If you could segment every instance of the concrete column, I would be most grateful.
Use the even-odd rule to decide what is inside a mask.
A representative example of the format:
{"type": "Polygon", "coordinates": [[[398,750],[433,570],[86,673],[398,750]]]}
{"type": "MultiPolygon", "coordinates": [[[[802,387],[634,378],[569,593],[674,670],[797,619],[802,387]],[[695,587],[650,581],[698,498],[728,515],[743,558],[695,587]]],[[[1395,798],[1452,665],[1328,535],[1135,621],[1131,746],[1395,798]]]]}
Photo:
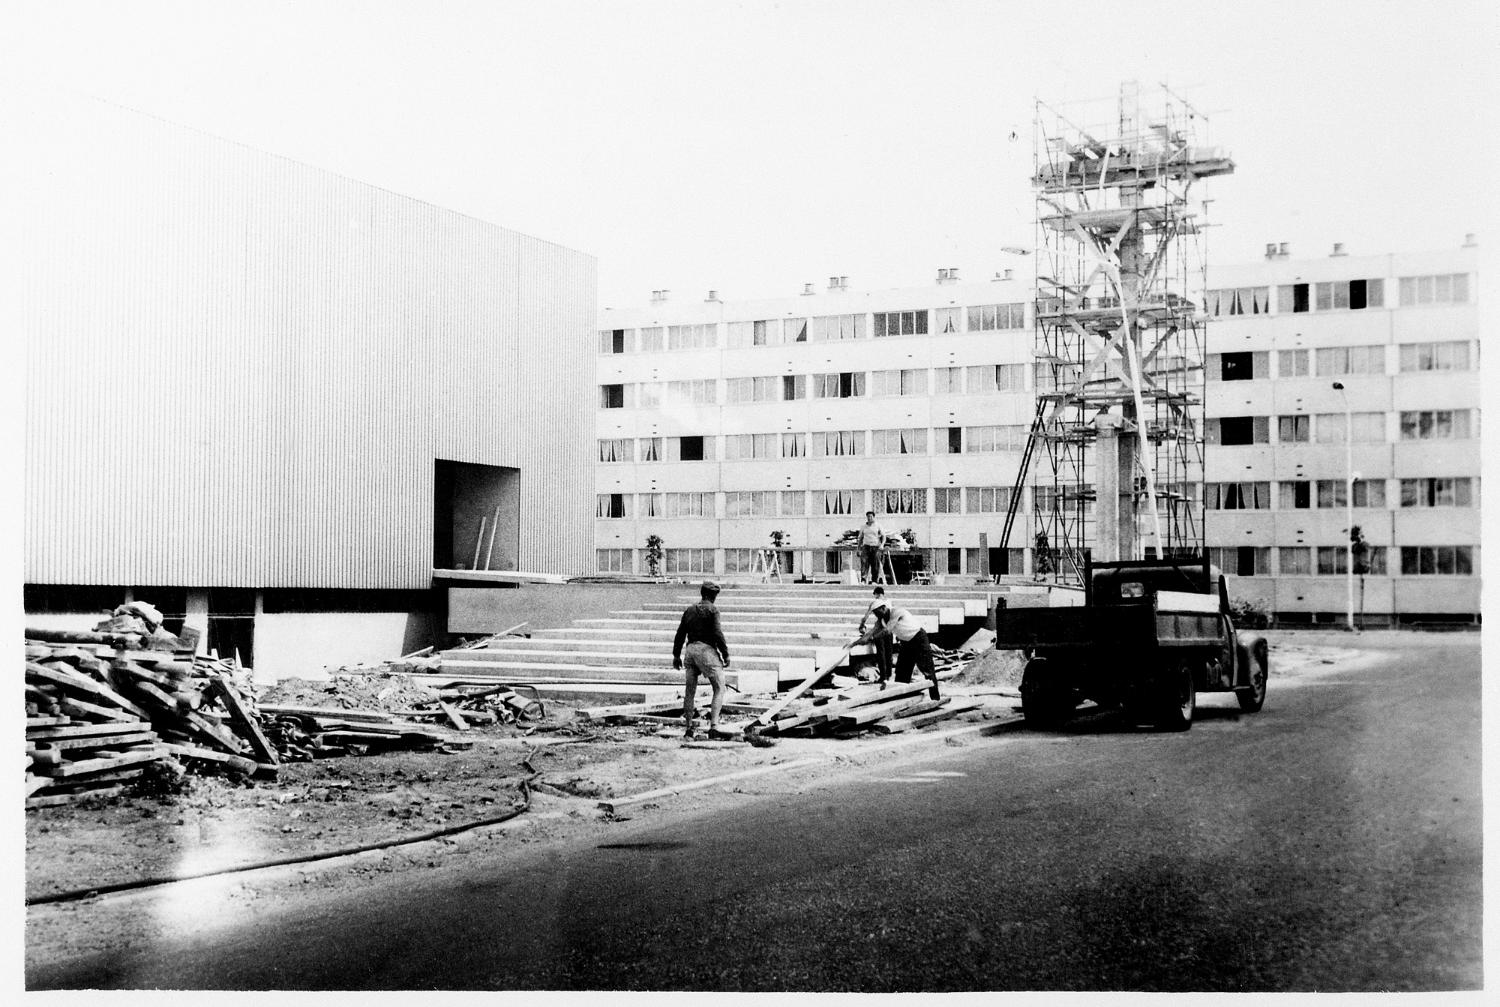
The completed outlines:
{"type": "Polygon", "coordinates": [[[1098,434],[1095,446],[1095,541],[1093,545],[1093,558],[1097,563],[1139,559],[1140,541],[1134,493],[1134,475],[1136,467],[1136,435],[1121,415],[1107,414],[1094,419],[1098,434]]]}

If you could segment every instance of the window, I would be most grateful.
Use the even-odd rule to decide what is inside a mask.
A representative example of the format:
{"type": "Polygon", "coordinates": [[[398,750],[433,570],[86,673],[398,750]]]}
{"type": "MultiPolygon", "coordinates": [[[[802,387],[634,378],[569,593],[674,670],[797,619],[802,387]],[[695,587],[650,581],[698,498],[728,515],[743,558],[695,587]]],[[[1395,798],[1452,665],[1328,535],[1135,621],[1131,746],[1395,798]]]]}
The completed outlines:
{"type": "Polygon", "coordinates": [[[1207,362],[1207,381],[1229,381],[1250,380],[1269,377],[1269,352],[1244,352],[1209,354],[1207,362]]]}
{"type": "Polygon", "coordinates": [[[1312,485],[1310,481],[1284,481],[1279,483],[1280,491],[1278,507],[1283,510],[1302,509],[1309,509],[1312,505],[1312,485]]]}
{"type": "Polygon", "coordinates": [[[1218,547],[1208,549],[1210,563],[1218,567],[1224,574],[1232,576],[1261,576],[1270,575],[1270,549],[1266,547],[1218,547]]]}
{"type": "Polygon", "coordinates": [[[956,514],[961,513],[961,507],[962,489],[957,487],[938,487],[933,490],[934,513],[943,514],[956,514]]]}
{"type": "Polygon", "coordinates": [[[1400,414],[1401,440],[1452,439],[1466,439],[1470,437],[1470,410],[1429,410],[1425,411],[1405,411],[1400,414]]]}
{"type": "Polygon", "coordinates": [[[615,548],[613,549],[596,549],[596,571],[603,573],[634,573],[633,549],[624,548],[615,548]]]}
{"type": "Polygon", "coordinates": [[[808,333],[808,323],[806,318],[790,318],[785,320],[783,330],[785,343],[801,343],[807,341],[808,333]]]}
{"type": "Polygon", "coordinates": [[[1010,506],[1012,487],[968,487],[967,492],[967,512],[972,514],[977,513],[1002,513],[1007,511],[1010,506]]]}
{"type": "Polygon", "coordinates": [[[813,341],[831,341],[864,338],[864,314],[846,314],[841,315],[814,317],[812,320],[811,337],[813,341]]]}
{"type": "Polygon", "coordinates": [[[998,364],[994,365],[971,366],[966,368],[968,394],[983,394],[999,392],[1021,392],[1025,390],[1024,384],[1025,364],[998,364]]]}
{"type": "Polygon", "coordinates": [[[807,453],[807,434],[802,432],[790,432],[781,434],[781,457],[805,457],[807,453]]]}
{"type": "Polygon", "coordinates": [[[844,430],[846,431],[814,431],[809,436],[812,456],[855,456],[864,454],[864,431],[844,430]]]}
{"type": "Polygon", "coordinates": [[[677,405],[688,404],[715,404],[717,400],[716,389],[716,379],[707,379],[667,381],[665,392],[665,401],[669,404],[677,405]]]}
{"type": "Polygon", "coordinates": [[[661,517],[665,515],[664,495],[660,493],[642,493],[637,495],[637,512],[636,517],[639,519],[661,517]]]}
{"type": "Polygon", "coordinates": [[[787,401],[800,400],[808,398],[808,375],[787,375],[782,377],[782,400],[787,401]]]}
{"type": "Polygon", "coordinates": [[[1306,282],[1289,285],[1278,286],[1278,313],[1304,313],[1310,311],[1310,287],[1306,282]]]}
{"type": "Polygon", "coordinates": [[[1470,369],[1469,344],[1463,340],[1431,343],[1403,344],[1399,347],[1399,367],[1402,372],[1437,371],[1466,371],[1470,369]]]}
{"type": "Polygon", "coordinates": [[[1473,481],[1469,478],[1422,478],[1401,480],[1401,507],[1470,507],[1474,505],[1473,481]]]}
{"type": "Polygon", "coordinates": [[[1020,426],[977,426],[963,428],[962,434],[964,451],[968,453],[986,453],[1017,450],[1024,450],[1028,428],[1020,426]]]}
{"type": "Polygon", "coordinates": [[[716,325],[712,323],[704,324],[678,325],[669,326],[667,332],[667,345],[670,350],[708,348],[717,346],[716,333],[716,325]]]}
{"type": "Polygon", "coordinates": [[[716,516],[713,492],[674,492],[665,494],[665,518],[688,518],[703,517],[712,518],[716,516]]]}
{"type": "Polygon", "coordinates": [[[1052,361],[1043,361],[1035,364],[1035,390],[1039,393],[1065,391],[1074,387],[1081,380],[1082,370],[1080,365],[1059,363],[1052,361]]]}
{"type": "Polygon", "coordinates": [[[1278,416],[1278,442],[1283,443],[1307,443],[1310,439],[1311,417],[1306,415],[1278,416]]]}
{"type": "Polygon", "coordinates": [[[948,394],[963,394],[963,367],[938,367],[933,370],[933,394],[937,395],[948,394]]]}
{"type": "Polygon", "coordinates": [[[664,550],[665,574],[684,574],[688,573],[709,574],[714,573],[714,548],[669,548],[664,550]]]}
{"type": "Polygon", "coordinates": [[[960,332],[962,325],[962,309],[957,307],[935,308],[934,315],[934,327],[936,332],[940,334],[951,334],[960,332]]]}
{"type": "Polygon", "coordinates": [[[623,519],[629,517],[629,507],[630,495],[618,493],[597,494],[596,517],[604,519],[623,519]]]}
{"type": "Polygon", "coordinates": [[[1226,446],[1233,446],[1269,443],[1269,417],[1260,416],[1231,417],[1209,418],[1206,422],[1206,443],[1226,446]]]}
{"type": "Polygon", "coordinates": [[[923,488],[872,490],[871,509],[881,514],[923,514],[927,513],[926,500],[927,490],[923,488]]]}
{"type": "Polygon", "coordinates": [[[896,396],[925,395],[927,371],[923,369],[877,370],[870,374],[871,396],[896,396]]]}
{"type": "Polygon", "coordinates": [[[1284,576],[1310,576],[1312,572],[1312,564],[1311,549],[1307,547],[1280,547],[1278,553],[1279,573],[1284,576]]]}
{"type": "Polygon", "coordinates": [[[761,377],[741,377],[725,379],[726,393],[726,402],[730,404],[754,402],[763,402],[780,401],[783,393],[783,380],[781,376],[765,376],[761,377]]]}
{"type": "Polygon", "coordinates": [[[963,427],[947,427],[945,437],[942,428],[938,430],[939,442],[942,448],[938,453],[957,454],[963,452],[963,427]]]}
{"type": "Polygon", "coordinates": [[[976,306],[968,307],[968,331],[987,331],[1011,329],[1020,329],[1025,327],[1025,305],[1021,303],[976,306]]]}
{"type": "Polygon", "coordinates": [[[1379,443],[1385,441],[1385,414],[1378,412],[1355,412],[1348,416],[1347,421],[1352,424],[1352,431],[1347,427],[1345,413],[1318,414],[1315,418],[1316,443],[1341,444],[1346,442],[1346,435],[1354,443],[1379,443]]]}
{"type": "Polygon", "coordinates": [[[658,462],[664,459],[663,437],[658,437],[640,438],[640,462],[658,462]]]}
{"type": "Polygon", "coordinates": [[[781,491],[780,498],[780,515],[784,517],[804,517],[806,513],[806,491],[796,490],[794,491],[781,491]]]}
{"type": "Polygon", "coordinates": [[[627,353],[627,330],[621,329],[609,329],[599,331],[599,353],[604,354],[610,354],[615,355],[627,353]]]}
{"type": "Polygon", "coordinates": [[[664,384],[660,382],[651,382],[636,385],[635,405],[643,409],[655,409],[661,406],[664,384]]]}
{"type": "Polygon", "coordinates": [[[1213,317],[1269,314],[1270,294],[1269,287],[1247,287],[1207,291],[1207,313],[1213,317]]]}
{"type": "Polygon", "coordinates": [[[1384,374],[1385,351],[1383,345],[1361,346],[1321,348],[1316,351],[1316,367],[1318,376],[1336,376],[1352,374],[1384,374]]]}
{"type": "Polygon", "coordinates": [[[778,345],[781,341],[781,319],[769,320],[743,321],[728,323],[728,346],[735,347],[778,345]]]}
{"type": "Polygon", "coordinates": [[[640,352],[648,352],[661,351],[664,347],[664,329],[658,326],[639,329],[640,352]]]}
{"type": "Polygon", "coordinates": [[[724,553],[724,573],[728,574],[743,573],[752,573],[755,569],[755,561],[758,550],[749,548],[725,548],[724,553]]]}
{"type": "Polygon", "coordinates": [[[670,461],[698,461],[713,460],[711,439],[698,435],[669,438],[667,444],[670,461]]]}
{"type": "Polygon", "coordinates": [[[600,407],[606,409],[615,409],[624,408],[625,402],[625,390],[623,384],[600,385],[600,407]]]}
{"type": "Polygon", "coordinates": [[[599,452],[598,459],[601,463],[630,462],[634,461],[634,441],[630,438],[621,438],[617,439],[602,439],[598,441],[599,452]]]}
{"type": "Polygon", "coordinates": [[[888,336],[911,335],[928,335],[928,310],[921,310],[874,313],[874,336],[878,338],[888,336]]]}
{"type": "Polygon", "coordinates": [[[1401,547],[1401,572],[1403,576],[1420,575],[1472,575],[1474,566],[1474,546],[1435,546],[1401,547]]]}
{"type": "Polygon", "coordinates": [[[1309,351],[1304,349],[1297,350],[1282,350],[1277,352],[1279,377],[1283,378],[1308,376],[1310,372],[1309,367],[1309,351]]]}
{"type": "MultiPolygon", "coordinates": [[[[1354,506],[1360,508],[1374,508],[1381,509],[1386,506],[1385,480],[1380,479],[1356,480],[1354,484],[1354,506]]],[[[1318,480],[1316,484],[1317,504],[1318,508],[1346,508],[1348,480],[1340,479],[1333,480],[1318,480]]]]}
{"type": "Polygon", "coordinates": [[[776,516],[777,491],[733,491],[725,493],[725,519],[776,516]]]}
{"type": "Polygon", "coordinates": [[[1246,509],[1261,510],[1270,508],[1270,482],[1251,482],[1204,483],[1204,510],[1241,510],[1246,509]]]}
{"type": "Polygon", "coordinates": [[[1354,310],[1383,306],[1383,279],[1365,279],[1319,283],[1315,285],[1315,300],[1317,310],[1354,310]]]}
{"type": "Polygon", "coordinates": [[[959,548],[945,548],[935,548],[928,550],[930,569],[937,573],[957,574],[961,573],[961,567],[963,550],[959,548]]]}
{"type": "MultiPolygon", "coordinates": [[[[1346,575],[1348,571],[1349,549],[1346,543],[1334,546],[1319,546],[1316,551],[1317,574],[1325,576],[1346,575]]],[[[1367,574],[1374,576],[1387,576],[1387,551],[1385,546],[1368,546],[1365,558],[1368,567],[1367,574]]],[[[1283,568],[1283,573],[1288,572],[1283,568]]]]}
{"type": "Polygon", "coordinates": [[[902,428],[896,429],[875,430],[871,432],[871,455],[924,455],[928,453],[928,430],[924,428],[902,428]]]}
{"type": "Polygon", "coordinates": [[[1414,277],[1402,277],[1399,281],[1399,300],[1402,307],[1435,304],[1464,303],[1469,299],[1468,273],[1457,273],[1414,277]]]}
{"type": "Polygon", "coordinates": [[[724,457],[726,461],[736,460],[769,459],[777,456],[777,433],[762,433],[760,434],[733,434],[725,435],[725,450],[724,457]]]}
{"type": "Polygon", "coordinates": [[[837,514],[841,515],[861,513],[866,509],[863,505],[863,492],[854,490],[823,490],[812,492],[813,514],[833,515],[837,514]]]}
{"type": "Polygon", "coordinates": [[[865,392],[866,374],[862,372],[841,372],[812,375],[813,392],[814,398],[846,398],[863,396],[865,392]]]}

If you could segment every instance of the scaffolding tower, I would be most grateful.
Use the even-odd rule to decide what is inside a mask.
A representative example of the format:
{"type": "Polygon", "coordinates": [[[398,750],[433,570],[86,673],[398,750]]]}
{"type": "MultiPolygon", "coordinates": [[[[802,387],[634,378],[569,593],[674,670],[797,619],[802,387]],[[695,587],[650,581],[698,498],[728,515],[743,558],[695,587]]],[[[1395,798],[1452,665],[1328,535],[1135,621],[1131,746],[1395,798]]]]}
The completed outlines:
{"type": "MultiPolygon", "coordinates": [[[[1037,277],[1034,338],[1037,404],[1012,505],[1031,469],[1036,570],[1081,583],[1085,554],[1104,562],[1186,554],[1201,552],[1205,317],[1197,308],[1205,277],[1201,215],[1195,211],[1195,181],[1233,172],[1234,164],[1224,151],[1205,145],[1206,118],[1165,87],[1147,97],[1135,83],[1122,84],[1111,121],[1101,126],[1076,109],[1068,115],[1038,100],[1034,128],[1037,277]],[[1031,462],[1039,451],[1046,464],[1031,462]]],[[[1007,515],[1006,538],[1015,516],[1007,515]]]]}

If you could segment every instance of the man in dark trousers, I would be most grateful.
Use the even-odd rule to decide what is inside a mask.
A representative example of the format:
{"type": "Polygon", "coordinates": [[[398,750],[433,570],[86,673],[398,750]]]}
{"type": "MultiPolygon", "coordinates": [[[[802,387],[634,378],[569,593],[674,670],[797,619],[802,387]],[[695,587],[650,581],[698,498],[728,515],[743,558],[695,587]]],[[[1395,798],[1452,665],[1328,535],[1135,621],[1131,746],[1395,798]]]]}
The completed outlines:
{"type": "Polygon", "coordinates": [[[930,699],[940,699],[934,660],[926,632],[912,614],[903,609],[894,609],[882,599],[875,607],[876,626],[859,641],[865,643],[887,634],[900,645],[895,670],[896,681],[903,684],[911,682],[913,668],[918,667],[931,682],[930,699]]]}
{"type": "Polygon", "coordinates": [[[711,733],[718,731],[720,713],[726,690],[724,671],[730,660],[726,642],[722,632],[719,614],[714,602],[720,590],[716,583],[707,580],[700,587],[700,601],[688,607],[683,614],[673,643],[673,668],[685,670],[685,689],[683,711],[686,738],[694,737],[694,715],[699,674],[705,676],[712,687],[709,729],[711,733]]]}

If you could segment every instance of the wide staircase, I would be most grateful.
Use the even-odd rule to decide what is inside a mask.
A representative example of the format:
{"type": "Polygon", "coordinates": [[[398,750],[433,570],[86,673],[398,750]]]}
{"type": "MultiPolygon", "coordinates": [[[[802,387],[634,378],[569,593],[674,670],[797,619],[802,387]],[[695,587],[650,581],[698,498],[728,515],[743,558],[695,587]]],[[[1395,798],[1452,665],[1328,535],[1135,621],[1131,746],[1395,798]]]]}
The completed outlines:
{"type": "MultiPolygon", "coordinates": [[[[687,585],[668,601],[645,602],[639,609],[615,611],[603,617],[576,619],[570,626],[532,629],[530,636],[491,637],[483,646],[442,651],[442,674],[456,681],[498,681],[535,687],[543,696],[607,703],[648,702],[680,695],[682,674],[671,666],[672,644],[683,608],[699,599],[696,585],[687,585]]],[[[726,584],[716,601],[731,657],[728,681],[732,693],[767,695],[796,685],[819,667],[839,657],[844,646],[855,638],[858,623],[872,598],[869,586],[808,584],[726,584]]],[[[985,623],[999,591],[994,585],[962,586],[896,585],[889,589],[890,602],[913,613],[937,644],[954,648],[985,623]]],[[[867,644],[851,651],[856,657],[872,651],[867,644]]]]}

